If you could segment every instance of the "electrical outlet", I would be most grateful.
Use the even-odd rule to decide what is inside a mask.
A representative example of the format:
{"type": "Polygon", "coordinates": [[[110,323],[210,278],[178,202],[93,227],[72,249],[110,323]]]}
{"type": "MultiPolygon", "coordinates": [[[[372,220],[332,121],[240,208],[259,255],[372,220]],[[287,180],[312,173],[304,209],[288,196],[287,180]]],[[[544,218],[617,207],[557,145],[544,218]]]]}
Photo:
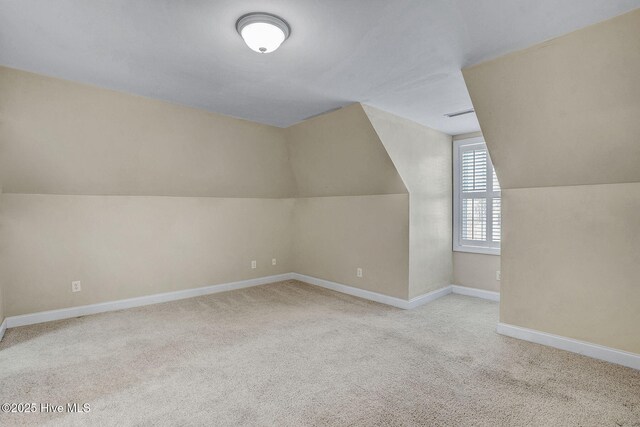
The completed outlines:
{"type": "Polygon", "coordinates": [[[272,261],[272,266],[273,266],[277,265],[277,261],[276,258],[273,258],[272,261]]]}
{"type": "Polygon", "coordinates": [[[501,271],[499,270],[497,271],[496,272],[496,280],[499,281],[501,280],[501,271]]]}
{"type": "Polygon", "coordinates": [[[257,262],[256,260],[252,260],[251,263],[251,267],[252,269],[256,269],[257,267],[257,262]]]}
{"type": "Polygon", "coordinates": [[[360,278],[364,277],[363,276],[363,272],[362,268],[357,268],[356,272],[356,276],[360,278]]]}
{"type": "Polygon", "coordinates": [[[81,281],[72,281],[71,286],[71,291],[74,292],[80,292],[81,290],[81,281]]]}

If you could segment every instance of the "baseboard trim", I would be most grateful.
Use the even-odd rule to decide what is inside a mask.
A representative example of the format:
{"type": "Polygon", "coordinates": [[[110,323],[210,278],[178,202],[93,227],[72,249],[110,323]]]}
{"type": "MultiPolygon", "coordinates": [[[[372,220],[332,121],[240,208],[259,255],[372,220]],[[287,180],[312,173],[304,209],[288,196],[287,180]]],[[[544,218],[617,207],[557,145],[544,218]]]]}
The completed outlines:
{"type": "Polygon", "coordinates": [[[411,300],[407,301],[406,309],[412,309],[426,304],[440,298],[452,293],[452,287],[453,286],[449,285],[444,287],[430,292],[417,297],[412,298],[411,300]]]}
{"type": "MultiPolygon", "coordinates": [[[[335,291],[403,309],[410,310],[452,293],[499,301],[500,293],[455,285],[450,285],[411,299],[407,300],[353,287],[330,281],[296,273],[281,274],[209,286],[114,301],[8,317],[0,325],[0,340],[2,339],[7,328],[23,326],[143,306],[229,291],[289,280],[296,280],[335,291]]],[[[499,322],[496,329],[499,334],[571,352],[640,370],[640,355],[582,341],[499,322]]]]}
{"type": "Polygon", "coordinates": [[[6,328],[10,328],[89,315],[173,301],[245,288],[293,279],[291,273],[275,275],[203,287],[176,291],[94,304],[28,314],[9,317],[5,319],[6,328]]]}
{"type": "Polygon", "coordinates": [[[4,335],[7,328],[7,320],[6,317],[0,325],[0,341],[1,341],[4,335]]]}
{"type": "Polygon", "coordinates": [[[500,301],[500,292],[491,291],[475,288],[468,287],[457,285],[452,285],[452,293],[458,294],[480,298],[493,301],[500,301]]]}
{"type": "Polygon", "coordinates": [[[451,286],[447,286],[412,299],[407,300],[353,287],[346,285],[318,278],[297,273],[292,273],[292,279],[346,294],[373,301],[403,309],[411,309],[425,304],[436,299],[451,293],[451,286]]]}
{"type": "Polygon", "coordinates": [[[293,279],[324,288],[365,299],[407,310],[421,306],[451,293],[456,293],[476,297],[495,300],[497,293],[454,285],[450,285],[411,299],[407,300],[349,286],[319,278],[296,273],[287,273],[276,275],[203,287],[176,291],[107,302],[7,317],[0,328],[0,339],[6,328],[11,328],[113,311],[172,301],[240,289],[293,279]]]}
{"type": "Polygon", "coordinates": [[[499,334],[567,351],[609,362],[640,370],[640,354],[631,353],[616,349],[574,339],[503,323],[498,323],[496,330],[499,334]]]}

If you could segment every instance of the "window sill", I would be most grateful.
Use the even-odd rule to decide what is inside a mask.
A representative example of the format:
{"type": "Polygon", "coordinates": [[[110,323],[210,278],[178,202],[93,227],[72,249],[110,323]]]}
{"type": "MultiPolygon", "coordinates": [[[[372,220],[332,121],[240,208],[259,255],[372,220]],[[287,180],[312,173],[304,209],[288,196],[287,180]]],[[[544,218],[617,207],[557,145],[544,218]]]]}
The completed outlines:
{"type": "Polygon", "coordinates": [[[501,254],[500,248],[475,247],[473,246],[460,246],[456,245],[453,249],[454,252],[459,252],[472,253],[488,255],[500,256],[501,254]]]}

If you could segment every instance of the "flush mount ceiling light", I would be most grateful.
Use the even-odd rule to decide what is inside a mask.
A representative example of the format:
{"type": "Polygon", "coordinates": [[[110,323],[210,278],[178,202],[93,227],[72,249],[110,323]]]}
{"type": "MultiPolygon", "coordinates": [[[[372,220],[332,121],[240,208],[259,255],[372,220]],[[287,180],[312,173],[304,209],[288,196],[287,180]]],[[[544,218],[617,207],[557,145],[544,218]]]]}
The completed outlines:
{"type": "Polygon", "coordinates": [[[290,36],[290,27],[284,20],[274,15],[266,13],[251,13],[241,17],[236,24],[236,29],[243,39],[249,48],[259,53],[269,53],[274,51],[290,36]]]}

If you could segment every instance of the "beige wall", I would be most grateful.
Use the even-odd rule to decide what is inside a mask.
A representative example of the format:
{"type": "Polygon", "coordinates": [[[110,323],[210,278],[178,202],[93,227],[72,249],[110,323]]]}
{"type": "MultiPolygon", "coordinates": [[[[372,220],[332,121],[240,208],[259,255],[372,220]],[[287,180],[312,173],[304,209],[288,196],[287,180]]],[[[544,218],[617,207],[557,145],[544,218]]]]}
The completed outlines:
{"type": "Polygon", "coordinates": [[[452,244],[452,167],[451,136],[369,106],[364,106],[365,111],[375,130],[391,158],[410,193],[410,234],[409,299],[451,284],[452,266],[451,248],[452,244]]]}
{"type": "Polygon", "coordinates": [[[2,231],[0,242],[1,265],[6,285],[6,315],[9,316],[223,283],[288,272],[292,270],[290,251],[291,246],[289,229],[294,207],[294,199],[244,199],[126,196],[82,196],[3,194],[1,203],[2,231]],[[72,280],[82,280],[82,292],[70,293],[72,280]],[[258,269],[250,269],[252,259],[257,261],[258,269]],[[271,266],[271,258],[278,258],[277,266],[271,266]]]}
{"type": "Polygon", "coordinates": [[[316,117],[293,126],[286,130],[290,143],[291,161],[297,186],[297,196],[303,197],[392,194],[408,192],[394,165],[377,135],[360,104],[353,104],[345,108],[316,117]]]}
{"type": "Polygon", "coordinates": [[[504,190],[503,194],[505,239],[503,244],[502,267],[503,286],[500,321],[616,348],[640,354],[640,183],[504,190]]]}
{"type": "Polygon", "coordinates": [[[0,325],[1,325],[5,318],[4,303],[4,279],[0,279],[0,325]]]}
{"type": "Polygon", "coordinates": [[[150,99],[0,67],[0,120],[0,178],[6,193],[148,195],[237,197],[290,197],[295,195],[295,185],[289,161],[286,139],[281,129],[150,99]]]}
{"type": "Polygon", "coordinates": [[[362,106],[358,103],[283,130],[158,101],[0,67],[0,179],[6,192],[1,196],[0,265],[4,282],[5,315],[15,315],[215,284],[292,271],[403,298],[450,283],[451,257],[440,250],[445,241],[450,246],[450,200],[450,152],[442,152],[447,136],[411,123],[394,124],[390,131],[404,135],[395,139],[398,160],[416,191],[411,196],[362,106]],[[70,282],[81,279],[83,292],[70,293],[70,282]],[[410,157],[419,156],[421,169],[411,170],[410,157]],[[364,278],[356,279],[355,268],[364,268],[364,278]],[[258,270],[249,269],[252,259],[258,260],[258,270]],[[427,151],[418,150],[420,143],[429,142],[427,151]],[[279,259],[276,267],[271,267],[271,257],[279,259]],[[409,286],[409,275],[418,286],[409,286]],[[406,147],[397,147],[406,138],[406,147]]]}
{"type": "Polygon", "coordinates": [[[409,235],[407,189],[360,103],[352,105],[300,123],[287,129],[292,166],[298,190],[293,229],[294,268],[295,272],[405,299],[408,293],[409,235]],[[363,268],[363,278],[356,278],[356,268],[363,268]]]}
{"type": "Polygon", "coordinates": [[[5,312],[7,316],[247,279],[290,271],[290,224],[296,190],[284,130],[167,103],[0,67],[0,180],[4,189],[1,209],[0,248],[5,312]],[[71,280],[82,280],[83,292],[70,293],[71,280]],[[258,260],[258,269],[250,270],[250,260],[258,260]],[[271,267],[271,257],[278,258],[278,266],[271,267]]]}
{"type": "MultiPolygon", "coordinates": [[[[1,240],[0,241],[0,326],[5,318],[5,311],[4,307],[5,305],[4,301],[4,297],[5,277],[1,265],[2,260],[4,257],[4,253],[1,244],[1,240]]],[[[4,227],[4,221],[0,212],[0,239],[1,239],[1,231],[4,227]]],[[[2,187],[0,183],[0,211],[1,213],[2,203],[2,187]]]]}
{"type": "MultiPolygon", "coordinates": [[[[492,291],[500,291],[500,281],[496,280],[496,274],[500,269],[500,255],[493,255],[481,254],[453,251],[453,283],[458,285],[492,291]]],[[[481,132],[470,133],[453,136],[453,141],[461,140],[483,136],[481,132]]]]}
{"type": "Polygon", "coordinates": [[[492,255],[462,252],[453,251],[453,284],[469,287],[492,291],[500,292],[500,281],[496,280],[496,272],[501,270],[501,257],[496,255],[492,255]]]}
{"type": "Polygon", "coordinates": [[[4,277],[3,277],[1,278],[0,279],[0,323],[1,325],[5,318],[4,301],[4,277]]]}
{"type": "Polygon", "coordinates": [[[503,216],[501,321],[512,324],[633,352],[640,353],[640,279],[640,222],[638,218],[640,195],[640,83],[640,9],[513,54],[462,71],[464,75],[503,189],[503,216]]]}
{"type": "Polygon", "coordinates": [[[296,198],[293,228],[293,248],[294,270],[298,273],[320,278],[400,298],[408,298],[409,236],[409,196],[405,194],[393,195],[296,198]],[[356,278],[356,268],[363,268],[363,278],[356,278]]]}
{"type": "Polygon", "coordinates": [[[503,189],[629,182],[640,182],[640,119],[640,29],[640,8],[632,12],[512,54],[463,70],[464,77],[503,189]]]}

